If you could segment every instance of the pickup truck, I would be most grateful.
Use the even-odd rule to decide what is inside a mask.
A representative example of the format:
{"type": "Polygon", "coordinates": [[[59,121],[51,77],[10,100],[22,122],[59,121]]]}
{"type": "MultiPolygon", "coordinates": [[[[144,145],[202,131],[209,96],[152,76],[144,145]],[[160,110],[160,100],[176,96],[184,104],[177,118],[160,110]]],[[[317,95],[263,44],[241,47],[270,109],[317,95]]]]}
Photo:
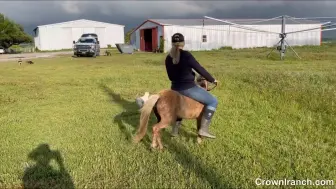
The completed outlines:
{"type": "Polygon", "coordinates": [[[95,37],[81,37],[77,42],[73,41],[74,46],[73,49],[74,51],[74,55],[79,57],[84,56],[89,56],[93,57],[100,56],[100,48],[99,41],[97,41],[95,37]]]}
{"type": "Polygon", "coordinates": [[[5,49],[4,48],[0,46],[0,54],[5,54],[5,49]]]}

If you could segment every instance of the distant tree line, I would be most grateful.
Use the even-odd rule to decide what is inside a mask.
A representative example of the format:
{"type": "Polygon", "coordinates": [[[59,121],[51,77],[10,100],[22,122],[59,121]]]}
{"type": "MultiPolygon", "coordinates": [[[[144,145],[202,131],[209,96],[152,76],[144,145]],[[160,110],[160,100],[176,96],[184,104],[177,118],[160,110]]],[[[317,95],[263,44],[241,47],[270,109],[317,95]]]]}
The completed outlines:
{"type": "Polygon", "coordinates": [[[125,42],[126,44],[130,44],[131,39],[131,35],[132,31],[136,28],[132,28],[132,29],[128,31],[125,35],[125,42]]]}

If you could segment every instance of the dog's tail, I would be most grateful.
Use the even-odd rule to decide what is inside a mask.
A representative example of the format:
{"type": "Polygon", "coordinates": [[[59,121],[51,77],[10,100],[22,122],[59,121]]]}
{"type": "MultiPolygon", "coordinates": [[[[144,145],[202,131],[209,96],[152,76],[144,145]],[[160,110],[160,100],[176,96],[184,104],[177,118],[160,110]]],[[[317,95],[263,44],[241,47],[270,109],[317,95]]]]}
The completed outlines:
{"type": "Polygon", "coordinates": [[[140,124],[136,135],[133,140],[136,144],[137,143],[145,136],[147,129],[149,118],[153,108],[158,100],[159,100],[160,96],[159,94],[153,94],[155,95],[151,95],[140,110],[141,111],[140,120],[140,124]]]}

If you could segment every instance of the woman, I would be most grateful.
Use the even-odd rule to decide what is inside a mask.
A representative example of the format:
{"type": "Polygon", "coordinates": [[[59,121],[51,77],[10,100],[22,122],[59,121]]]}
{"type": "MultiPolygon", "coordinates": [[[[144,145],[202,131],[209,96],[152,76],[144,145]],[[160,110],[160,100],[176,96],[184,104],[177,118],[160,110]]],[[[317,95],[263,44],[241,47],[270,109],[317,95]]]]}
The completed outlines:
{"type": "MultiPolygon", "coordinates": [[[[199,135],[210,138],[214,138],[216,137],[208,132],[209,126],[214,113],[217,107],[218,103],[217,99],[211,94],[207,91],[200,87],[195,84],[195,73],[191,70],[193,69],[206,79],[208,81],[212,83],[216,83],[217,82],[196,60],[190,52],[183,50],[185,43],[183,35],[179,33],[175,33],[172,37],[172,47],[169,54],[166,58],[165,63],[168,76],[171,81],[171,89],[176,91],[183,95],[187,96],[205,105],[203,116],[201,122],[201,127],[198,133],[199,135]]],[[[178,119],[176,124],[173,128],[172,133],[173,136],[177,135],[178,129],[181,123],[181,119],[178,119]]]]}

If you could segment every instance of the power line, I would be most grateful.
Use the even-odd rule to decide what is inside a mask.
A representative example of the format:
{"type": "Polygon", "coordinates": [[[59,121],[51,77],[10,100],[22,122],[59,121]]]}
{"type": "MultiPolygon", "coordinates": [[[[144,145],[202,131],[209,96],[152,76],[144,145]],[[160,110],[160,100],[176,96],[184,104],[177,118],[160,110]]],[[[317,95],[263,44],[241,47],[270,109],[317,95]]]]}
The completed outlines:
{"type": "Polygon", "coordinates": [[[293,19],[289,17],[287,17],[288,19],[296,23],[303,24],[305,23],[302,23],[293,19]]]}
{"type": "Polygon", "coordinates": [[[301,18],[291,17],[292,19],[303,20],[318,19],[336,19],[336,17],[311,17],[301,18]]]}
{"type": "Polygon", "coordinates": [[[329,31],[336,30],[336,28],[331,28],[327,29],[323,29],[322,31],[329,31]]]}
{"type": "MultiPolygon", "coordinates": [[[[308,29],[300,30],[291,32],[287,32],[286,34],[290,34],[297,33],[301,32],[314,30],[321,29],[321,26],[317,27],[308,29]]],[[[336,24],[332,24],[327,27],[331,26],[336,25],[336,24]]]]}
{"type": "Polygon", "coordinates": [[[277,34],[277,35],[281,33],[267,31],[261,30],[256,29],[244,26],[239,26],[241,25],[237,24],[227,21],[225,21],[218,19],[206,16],[203,17],[214,20],[225,23],[230,24],[231,24],[232,27],[235,27],[248,30],[262,32],[266,33],[270,33],[277,34]]]}
{"type": "MultiPolygon", "coordinates": [[[[330,21],[325,23],[319,23],[319,25],[320,26],[311,28],[300,30],[290,32],[286,32],[286,19],[288,19],[294,22],[302,24],[301,22],[295,20],[299,20],[299,18],[296,18],[285,15],[283,15],[281,20],[281,32],[274,32],[257,29],[256,29],[249,27],[243,26],[239,24],[231,22],[205,16],[204,17],[209,19],[225,23],[230,25],[231,26],[248,30],[257,32],[266,33],[278,34],[281,39],[280,40],[276,45],[277,49],[280,53],[281,60],[283,60],[286,50],[287,46],[295,53],[297,57],[301,59],[291,46],[290,46],[286,40],[287,35],[289,34],[300,33],[314,30],[318,30],[318,32],[332,30],[336,30],[336,28],[322,29],[323,25],[325,27],[329,27],[335,25],[336,25],[336,24],[331,24],[331,22],[330,21]],[[329,24],[326,26],[324,25],[329,24]]],[[[306,20],[314,18],[315,17],[310,17],[312,18],[301,18],[301,20],[305,19],[306,20]]],[[[320,18],[336,18],[336,17],[317,17],[320,18]]],[[[274,20],[274,18],[272,18],[268,20],[274,20]]],[[[274,50],[273,48],[272,50],[267,56],[274,50]]]]}
{"type": "Polygon", "coordinates": [[[273,20],[280,18],[281,18],[281,16],[277,16],[279,17],[276,17],[268,19],[264,19],[259,21],[253,22],[240,22],[240,24],[253,24],[265,22],[273,20]]]}

